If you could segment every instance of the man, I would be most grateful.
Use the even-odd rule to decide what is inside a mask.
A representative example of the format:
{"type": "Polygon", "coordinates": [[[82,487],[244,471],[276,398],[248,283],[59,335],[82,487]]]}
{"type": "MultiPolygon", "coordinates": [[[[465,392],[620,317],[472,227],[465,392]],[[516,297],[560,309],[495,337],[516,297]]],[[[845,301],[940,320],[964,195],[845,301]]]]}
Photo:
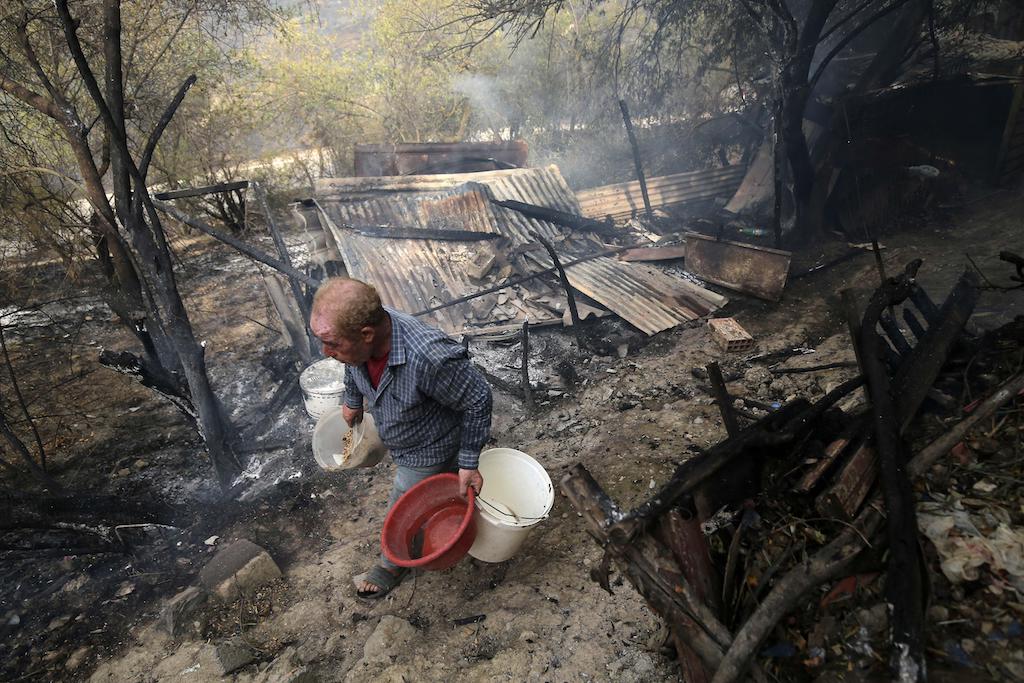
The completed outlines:
{"type": "MultiPolygon", "coordinates": [[[[489,436],[492,404],[491,390],[481,374],[472,367],[465,349],[450,337],[406,314],[382,306],[378,293],[368,284],[349,278],[331,278],[321,285],[314,298],[310,324],[313,334],[322,342],[324,354],[346,364],[343,417],[350,426],[362,419],[364,404],[373,415],[381,439],[389,449],[397,467],[388,505],[390,509],[404,492],[423,479],[442,472],[458,472],[460,493],[466,496],[469,486],[479,493],[484,482],[477,468],[480,450],[489,436]]],[[[398,585],[406,572],[381,556],[379,562],[357,584],[357,594],[367,598],[381,598],[398,585]]]]}

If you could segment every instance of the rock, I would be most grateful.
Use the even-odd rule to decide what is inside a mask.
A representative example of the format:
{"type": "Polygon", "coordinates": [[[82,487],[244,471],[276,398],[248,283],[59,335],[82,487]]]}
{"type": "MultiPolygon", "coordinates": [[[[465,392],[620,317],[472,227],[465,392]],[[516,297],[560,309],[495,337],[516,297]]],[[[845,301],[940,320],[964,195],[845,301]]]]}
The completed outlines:
{"type": "Polygon", "coordinates": [[[878,603],[872,607],[859,610],[856,614],[857,619],[860,624],[867,629],[869,633],[876,633],[882,631],[887,627],[889,618],[887,605],[884,603],[878,603]]]}
{"type": "Polygon", "coordinates": [[[214,658],[222,675],[226,675],[250,663],[256,659],[256,652],[240,638],[233,638],[214,647],[214,658]]]}
{"type": "Polygon", "coordinates": [[[141,459],[137,459],[132,465],[137,469],[142,469],[147,468],[149,464],[147,460],[141,459]]]}
{"type": "MultiPolygon", "coordinates": [[[[172,637],[176,637],[193,628],[207,600],[207,595],[196,587],[189,587],[168,600],[161,611],[158,624],[172,637]]],[[[200,623],[204,620],[199,618],[200,623]]]]}
{"type": "Polygon", "coordinates": [[[117,476],[122,477],[126,477],[130,475],[132,471],[128,468],[122,468],[117,471],[117,476]]]}
{"type": "Polygon", "coordinates": [[[743,377],[744,384],[748,386],[759,385],[770,383],[773,379],[773,375],[766,369],[762,367],[753,367],[745,370],[743,377]]]}
{"type": "Polygon", "coordinates": [[[68,658],[65,663],[65,670],[69,671],[74,671],[78,669],[92,652],[91,646],[82,646],[74,651],[68,658]]]}
{"type": "Polygon", "coordinates": [[[210,593],[227,603],[232,602],[238,598],[240,594],[250,594],[256,589],[282,577],[280,569],[266,550],[247,540],[241,539],[228,545],[218,552],[200,572],[200,584],[210,593]]]}
{"type": "Polygon", "coordinates": [[[405,649],[406,644],[416,639],[417,633],[414,627],[405,620],[389,615],[384,615],[381,619],[373,633],[368,638],[364,646],[363,659],[365,663],[379,663],[390,664],[391,660],[405,649]]]}
{"type": "Polygon", "coordinates": [[[933,605],[928,610],[928,618],[933,623],[943,622],[949,619],[949,611],[946,607],[939,605],[933,605]]]}

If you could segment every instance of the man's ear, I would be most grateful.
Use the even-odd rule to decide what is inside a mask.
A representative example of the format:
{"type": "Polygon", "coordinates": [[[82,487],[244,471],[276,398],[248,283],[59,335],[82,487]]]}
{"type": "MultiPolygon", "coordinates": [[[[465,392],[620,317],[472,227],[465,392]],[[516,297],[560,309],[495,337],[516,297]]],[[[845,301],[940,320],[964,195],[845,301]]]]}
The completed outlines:
{"type": "Polygon", "coordinates": [[[363,342],[367,344],[371,344],[374,340],[376,329],[371,326],[365,326],[360,329],[360,335],[363,342]]]}

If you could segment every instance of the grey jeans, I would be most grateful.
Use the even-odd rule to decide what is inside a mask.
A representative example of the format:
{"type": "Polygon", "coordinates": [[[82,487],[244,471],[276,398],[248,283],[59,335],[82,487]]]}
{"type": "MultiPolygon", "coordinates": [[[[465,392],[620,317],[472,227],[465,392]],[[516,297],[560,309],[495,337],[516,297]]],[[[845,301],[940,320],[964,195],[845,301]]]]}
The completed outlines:
{"type": "MultiPolygon", "coordinates": [[[[400,465],[396,465],[396,473],[388,501],[388,511],[392,508],[402,495],[416,484],[433,475],[445,472],[458,472],[458,457],[457,452],[449,461],[425,467],[412,467],[400,465]]],[[[386,559],[382,551],[380,558],[380,564],[391,571],[398,566],[386,559]]]]}

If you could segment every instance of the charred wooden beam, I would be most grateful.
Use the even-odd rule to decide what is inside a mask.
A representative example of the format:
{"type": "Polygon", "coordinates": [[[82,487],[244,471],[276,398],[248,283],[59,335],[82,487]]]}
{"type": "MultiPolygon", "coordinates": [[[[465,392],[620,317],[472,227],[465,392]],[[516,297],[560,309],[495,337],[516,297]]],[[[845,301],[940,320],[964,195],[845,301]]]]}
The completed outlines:
{"type": "Polygon", "coordinates": [[[558,273],[560,281],[566,294],[569,309],[573,326],[574,335],[576,339],[578,352],[582,352],[583,348],[582,331],[580,325],[580,320],[572,287],[569,282],[554,246],[538,232],[534,232],[530,234],[541,243],[547,251],[558,273]]]}
{"type": "Polygon", "coordinates": [[[688,643],[712,670],[717,666],[731,641],[729,632],[699,598],[694,588],[675,565],[669,552],[649,535],[644,535],[631,543],[620,545],[611,542],[607,530],[611,521],[619,515],[618,508],[582,464],[575,464],[561,480],[560,486],[574,507],[583,517],[589,534],[610,553],[620,570],[658,614],[685,630],[688,643]]]}
{"type": "Polygon", "coordinates": [[[872,447],[866,443],[862,443],[852,454],[843,465],[831,486],[819,496],[815,502],[815,507],[822,516],[850,521],[855,518],[863,503],[871,492],[877,477],[878,467],[877,455],[872,447]]]}
{"type": "MultiPolygon", "coordinates": [[[[925,566],[918,540],[914,498],[907,471],[905,445],[900,437],[901,423],[882,349],[887,344],[876,329],[886,308],[903,302],[915,287],[913,280],[920,262],[913,262],[900,277],[888,280],[872,296],[859,324],[858,334],[854,340],[867,385],[875,427],[875,441],[880,469],[880,480],[886,511],[886,528],[889,550],[886,595],[892,609],[890,633],[893,649],[890,665],[896,677],[902,681],[925,680],[924,642],[925,566]]],[[[929,388],[946,358],[944,354],[928,365],[935,365],[935,372],[931,375],[922,367],[913,377],[915,387],[925,382],[929,388]]],[[[901,393],[905,416],[913,416],[920,402],[901,393]]],[[[929,337],[934,330],[953,327],[945,321],[953,316],[947,314],[929,329],[929,337]]],[[[914,368],[913,359],[908,359],[904,367],[914,368]]]]}
{"type": "Polygon", "coordinates": [[[827,473],[836,464],[848,447],[865,428],[865,421],[863,417],[856,417],[846,426],[838,437],[826,446],[822,458],[809,470],[805,474],[800,481],[794,488],[797,492],[808,493],[813,490],[827,473]]]}
{"type": "MultiPolygon", "coordinates": [[[[682,578],[693,587],[695,596],[699,599],[716,615],[722,614],[718,596],[717,575],[710,556],[710,551],[698,518],[690,511],[685,515],[678,509],[673,509],[663,516],[655,533],[664,546],[669,548],[681,572],[682,578]]],[[[686,638],[686,630],[673,624],[673,633],[683,679],[689,682],[697,683],[710,681],[711,675],[697,654],[690,647],[686,638]]]]}
{"type": "MultiPolygon", "coordinates": [[[[923,337],[900,368],[893,380],[893,395],[900,397],[897,406],[901,432],[909,424],[935,382],[952,349],[976,306],[980,293],[978,276],[972,271],[965,271],[949,294],[923,337]]],[[[912,291],[921,291],[916,285],[912,291]]]]}
{"type": "MultiPolygon", "coordinates": [[[[713,683],[731,683],[740,679],[748,667],[757,649],[782,618],[796,608],[808,593],[827,581],[843,575],[864,549],[879,541],[875,536],[885,519],[881,513],[882,499],[876,495],[862,510],[853,523],[843,528],[835,539],[785,575],[776,584],[735,636],[713,679],[713,683]]],[[[976,408],[972,414],[932,442],[911,459],[907,468],[913,477],[921,476],[965,436],[967,432],[979,422],[991,416],[998,408],[1024,391],[1024,373],[1019,373],[1005,382],[976,408]]]]}
{"type": "Polygon", "coordinates": [[[720,368],[717,362],[712,362],[706,367],[711,387],[723,419],[728,435],[735,436],[740,430],[732,404],[732,400],[729,394],[720,368]]]}
{"type": "Polygon", "coordinates": [[[554,209],[515,200],[503,200],[491,199],[491,203],[517,212],[531,218],[563,226],[575,230],[589,232],[608,237],[612,237],[621,235],[612,224],[554,209]]]}
{"type": "Polygon", "coordinates": [[[171,200],[205,195],[246,189],[249,185],[250,181],[246,180],[232,182],[222,183],[206,186],[163,192],[154,194],[153,197],[159,200],[171,200]]]}
{"type": "Polygon", "coordinates": [[[652,208],[649,196],[639,147],[626,101],[623,99],[619,99],[618,103],[621,112],[631,148],[632,150],[637,177],[640,187],[645,210],[645,215],[650,217],[652,213],[652,208]]]}

